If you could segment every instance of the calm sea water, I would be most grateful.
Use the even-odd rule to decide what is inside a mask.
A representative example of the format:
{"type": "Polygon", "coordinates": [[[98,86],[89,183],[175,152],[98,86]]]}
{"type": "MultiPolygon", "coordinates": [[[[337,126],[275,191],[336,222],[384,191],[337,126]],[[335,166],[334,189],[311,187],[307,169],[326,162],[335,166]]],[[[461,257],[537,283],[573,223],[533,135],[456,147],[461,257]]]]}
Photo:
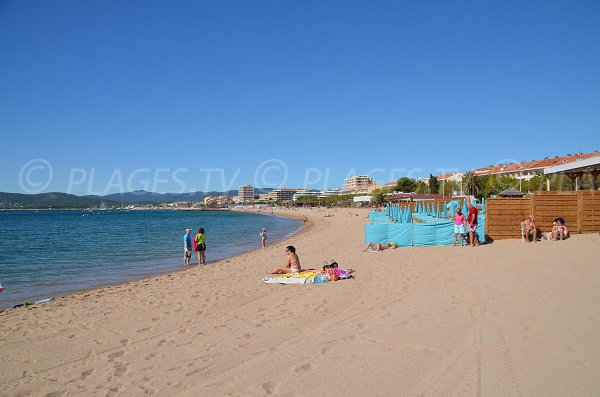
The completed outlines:
{"type": "MultiPolygon", "coordinates": [[[[263,226],[267,228],[270,242],[282,239],[298,231],[302,225],[300,221],[260,214],[226,211],[137,211],[0,211],[0,282],[5,289],[0,294],[0,308],[11,307],[16,304],[52,296],[59,297],[78,290],[123,282],[182,268],[183,238],[186,228],[192,228],[194,236],[200,226],[205,229],[207,250],[206,255],[208,262],[229,257],[260,246],[260,231],[263,226]]],[[[193,253],[192,264],[198,261],[193,253]]]]}

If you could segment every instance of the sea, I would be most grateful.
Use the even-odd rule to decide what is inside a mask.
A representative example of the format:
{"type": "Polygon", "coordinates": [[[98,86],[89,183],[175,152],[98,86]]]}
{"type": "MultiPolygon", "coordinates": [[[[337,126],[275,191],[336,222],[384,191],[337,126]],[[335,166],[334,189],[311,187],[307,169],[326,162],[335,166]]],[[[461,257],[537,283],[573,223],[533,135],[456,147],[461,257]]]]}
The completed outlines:
{"type": "MultiPolygon", "coordinates": [[[[287,238],[300,230],[302,221],[267,214],[231,211],[119,210],[15,210],[0,212],[0,283],[4,288],[0,295],[0,309],[51,297],[61,297],[86,289],[116,284],[183,269],[183,238],[186,228],[191,228],[194,236],[200,227],[205,228],[206,242],[206,258],[208,263],[233,256],[260,247],[261,242],[260,231],[264,226],[268,232],[268,243],[287,238]]],[[[192,257],[192,264],[198,263],[195,252],[192,257]]],[[[235,266],[235,263],[228,263],[221,266],[235,266]]]]}

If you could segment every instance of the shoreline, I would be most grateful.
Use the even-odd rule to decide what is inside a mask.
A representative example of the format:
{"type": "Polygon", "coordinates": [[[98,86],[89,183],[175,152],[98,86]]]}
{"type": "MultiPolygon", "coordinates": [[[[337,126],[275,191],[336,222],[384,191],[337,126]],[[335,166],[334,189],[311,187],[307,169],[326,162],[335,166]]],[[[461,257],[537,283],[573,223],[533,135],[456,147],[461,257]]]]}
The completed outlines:
{"type": "MultiPolygon", "coordinates": [[[[366,210],[338,211],[306,211],[310,223],[303,231],[285,240],[221,261],[222,266],[199,267],[92,291],[45,304],[1,312],[0,331],[3,337],[3,355],[0,365],[0,386],[7,395],[91,394],[207,396],[220,395],[268,396],[279,395],[350,397],[368,395],[397,396],[400,389],[403,395],[555,395],[593,395],[600,385],[597,374],[600,363],[599,273],[600,239],[599,235],[576,235],[563,242],[523,243],[519,240],[501,240],[478,247],[413,247],[362,254],[366,210]],[[260,279],[284,260],[284,245],[295,245],[304,269],[334,258],[342,267],[356,269],[355,279],[312,285],[263,284],[260,279]],[[338,379],[343,374],[341,382],[315,382],[315,379],[338,379]]],[[[303,211],[286,211],[290,215],[301,216],[303,211]]]]}
{"type": "MultiPolygon", "coordinates": [[[[109,288],[128,284],[134,282],[138,282],[163,276],[168,274],[187,271],[198,268],[197,264],[184,268],[182,264],[177,268],[157,272],[150,275],[145,275],[140,278],[130,278],[115,282],[111,282],[90,287],[68,289],[48,294],[48,296],[31,296],[21,302],[11,304],[5,307],[0,307],[0,313],[20,309],[33,307],[34,305],[25,306],[26,301],[34,301],[47,298],[52,298],[53,302],[79,295],[92,293],[96,290],[103,290],[109,288]],[[12,307],[15,305],[21,305],[17,307],[12,307]]],[[[218,259],[207,260],[207,266],[212,266],[220,264],[222,262],[227,262],[239,256],[256,251],[261,250],[261,246],[253,249],[245,250],[239,252],[233,255],[218,259]]],[[[273,240],[278,243],[292,238],[297,235],[301,234],[308,225],[300,225],[300,227],[291,231],[278,240],[273,240]]],[[[257,215],[272,216],[276,216],[288,219],[300,219],[292,215],[286,215],[285,213],[277,214],[259,213],[257,215]]],[[[237,211],[240,212],[257,213],[254,211],[237,211]]],[[[43,211],[56,211],[53,209],[47,209],[43,211]]],[[[146,209],[149,211],[155,211],[151,209],[146,209]]],[[[170,208],[165,210],[171,211],[170,208]]]]}

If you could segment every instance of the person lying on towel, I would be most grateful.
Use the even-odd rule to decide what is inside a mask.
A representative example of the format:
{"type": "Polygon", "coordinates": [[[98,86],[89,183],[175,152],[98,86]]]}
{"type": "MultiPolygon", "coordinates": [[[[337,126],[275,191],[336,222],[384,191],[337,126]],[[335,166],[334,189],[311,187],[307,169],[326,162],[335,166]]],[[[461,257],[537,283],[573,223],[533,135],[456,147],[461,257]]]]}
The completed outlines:
{"type": "Polygon", "coordinates": [[[370,249],[373,251],[381,251],[385,250],[389,248],[395,249],[397,246],[397,244],[393,242],[387,243],[380,243],[374,244],[370,242],[369,242],[365,248],[364,251],[365,252],[370,249]]]}

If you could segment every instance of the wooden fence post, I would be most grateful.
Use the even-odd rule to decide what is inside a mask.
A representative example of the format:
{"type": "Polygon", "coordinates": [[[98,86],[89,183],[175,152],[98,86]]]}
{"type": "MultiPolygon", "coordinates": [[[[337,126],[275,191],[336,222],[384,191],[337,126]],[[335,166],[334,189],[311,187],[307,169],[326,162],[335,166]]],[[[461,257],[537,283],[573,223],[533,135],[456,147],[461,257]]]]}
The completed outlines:
{"type": "Polygon", "coordinates": [[[577,233],[580,234],[582,233],[583,225],[583,194],[584,192],[585,191],[581,190],[577,192],[577,233]]]}

